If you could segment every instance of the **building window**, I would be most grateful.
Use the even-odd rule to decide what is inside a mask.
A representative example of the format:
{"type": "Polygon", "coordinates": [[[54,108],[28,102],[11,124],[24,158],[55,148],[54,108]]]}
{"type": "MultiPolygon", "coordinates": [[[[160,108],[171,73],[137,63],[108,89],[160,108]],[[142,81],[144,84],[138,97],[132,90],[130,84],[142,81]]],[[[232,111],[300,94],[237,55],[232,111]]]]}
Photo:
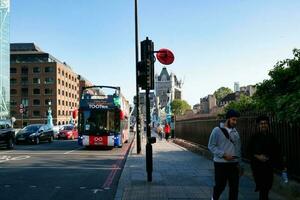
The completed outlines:
{"type": "Polygon", "coordinates": [[[13,85],[17,84],[17,79],[15,78],[11,78],[10,80],[10,84],[13,85]]]}
{"type": "Polygon", "coordinates": [[[36,106],[40,105],[40,100],[38,99],[34,99],[33,101],[33,105],[36,106]]]}
{"type": "Polygon", "coordinates": [[[62,100],[62,104],[64,107],[64,100],[62,100]]]}
{"type": "Polygon", "coordinates": [[[16,95],[17,94],[17,90],[15,89],[11,89],[10,91],[11,95],[16,95]]]}
{"type": "Polygon", "coordinates": [[[47,84],[53,84],[54,83],[54,79],[51,77],[46,77],[44,83],[47,84]]]}
{"type": "Polygon", "coordinates": [[[71,107],[71,102],[69,102],[69,106],[71,107]]]}
{"type": "Polygon", "coordinates": [[[26,67],[22,67],[21,69],[21,73],[24,74],[28,74],[28,68],[26,67]]]}
{"type": "Polygon", "coordinates": [[[54,67],[45,67],[45,71],[46,73],[53,72],[54,72],[54,67]]]}
{"type": "Polygon", "coordinates": [[[41,68],[39,67],[34,67],[33,69],[33,73],[40,73],[41,72],[41,68]]]}
{"type": "Polygon", "coordinates": [[[21,84],[24,85],[28,85],[28,77],[22,77],[21,80],[21,84]]]}
{"type": "Polygon", "coordinates": [[[60,89],[58,89],[58,93],[60,96],[60,89]]]}
{"type": "Polygon", "coordinates": [[[40,78],[33,78],[33,84],[40,84],[40,78]]]}
{"type": "Polygon", "coordinates": [[[28,96],[28,88],[22,88],[21,91],[21,95],[24,96],[28,96]]]}
{"type": "Polygon", "coordinates": [[[71,80],[71,75],[69,75],[69,80],[71,80]]]}
{"type": "Polygon", "coordinates": [[[68,83],[66,81],[65,86],[68,87],[68,83]]]}
{"type": "Polygon", "coordinates": [[[36,110],[33,111],[33,116],[36,117],[40,117],[40,111],[36,110]]]}
{"type": "Polygon", "coordinates": [[[62,115],[64,115],[64,110],[62,110],[62,115]]]}
{"type": "Polygon", "coordinates": [[[62,75],[64,76],[64,71],[62,71],[62,75]]]}
{"type": "Polygon", "coordinates": [[[61,115],[61,111],[59,109],[58,111],[58,115],[61,115]]]}
{"type": "Polygon", "coordinates": [[[50,88],[46,88],[44,91],[45,94],[47,95],[51,95],[52,93],[52,89],[50,88]]]}
{"type": "Polygon", "coordinates": [[[10,73],[17,73],[17,69],[15,68],[10,68],[10,73]]]}
{"type": "Polygon", "coordinates": [[[36,88],[34,89],[33,90],[33,94],[38,95],[36,94],[40,94],[40,89],[36,88]]]}
{"type": "Polygon", "coordinates": [[[29,100],[27,98],[23,98],[22,100],[21,98],[21,104],[23,104],[23,106],[28,107],[29,103],[29,100]]]}
{"type": "Polygon", "coordinates": [[[58,99],[58,105],[62,104],[61,103],[60,99],[59,101],[58,99]]]}
{"type": "Polygon", "coordinates": [[[72,87],[71,85],[73,91],[74,87],[72,84],[72,87]]]}
{"type": "Polygon", "coordinates": [[[64,95],[64,90],[62,90],[62,95],[64,95]]]}
{"type": "Polygon", "coordinates": [[[58,79],[58,84],[60,84],[60,79],[58,79]]]}
{"type": "Polygon", "coordinates": [[[11,106],[16,106],[17,104],[18,103],[14,100],[11,100],[10,103],[11,106]]]}
{"type": "Polygon", "coordinates": [[[66,92],[66,97],[68,97],[68,92],[66,92]]]}
{"type": "Polygon", "coordinates": [[[61,72],[60,68],[58,68],[58,74],[62,73],[61,72]]]}
{"type": "Polygon", "coordinates": [[[62,79],[62,84],[64,87],[64,81],[62,79]]]}

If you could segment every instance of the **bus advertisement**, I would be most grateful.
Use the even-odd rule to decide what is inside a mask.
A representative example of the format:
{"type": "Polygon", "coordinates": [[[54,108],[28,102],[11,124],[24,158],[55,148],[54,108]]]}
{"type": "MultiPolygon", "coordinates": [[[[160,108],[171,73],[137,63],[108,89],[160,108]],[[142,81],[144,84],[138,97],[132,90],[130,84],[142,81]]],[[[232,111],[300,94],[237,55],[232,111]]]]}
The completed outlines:
{"type": "Polygon", "coordinates": [[[122,147],[123,143],[128,142],[129,138],[129,103],[120,92],[120,87],[104,86],[91,86],[87,87],[84,87],[81,93],[80,103],[79,108],[79,133],[80,137],[78,143],[86,147],[100,146],[115,147],[122,147]],[[114,90],[114,94],[105,94],[103,91],[104,88],[114,90]]]}

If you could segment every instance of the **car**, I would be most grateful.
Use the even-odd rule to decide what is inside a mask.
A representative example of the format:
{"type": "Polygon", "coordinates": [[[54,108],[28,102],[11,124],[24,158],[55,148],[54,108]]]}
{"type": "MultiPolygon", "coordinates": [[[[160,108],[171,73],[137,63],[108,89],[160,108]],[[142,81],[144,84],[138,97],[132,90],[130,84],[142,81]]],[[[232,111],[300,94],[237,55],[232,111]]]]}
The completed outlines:
{"type": "Polygon", "coordinates": [[[54,133],[51,126],[46,124],[32,124],[25,127],[17,133],[16,138],[16,144],[23,143],[29,143],[38,144],[43,141],[48,141],[49,143],[53,142],[54,138],[54,133]]]}
{"type": "Polygon", "coordinates": [[[15,141],[15,130],[13,129],[9,120],[0,120],[0,147],[4,147],[8,149],[13,149],[15,141]]]}
{"type": "Polygon", "coordinates": [[[58,138],[59,139],[70,139],[75,140],[73,139],[78,138],[78,132],[77,128],[73,125],[64,125],[64,127],[63,125],[59,131],[58,138]]]}

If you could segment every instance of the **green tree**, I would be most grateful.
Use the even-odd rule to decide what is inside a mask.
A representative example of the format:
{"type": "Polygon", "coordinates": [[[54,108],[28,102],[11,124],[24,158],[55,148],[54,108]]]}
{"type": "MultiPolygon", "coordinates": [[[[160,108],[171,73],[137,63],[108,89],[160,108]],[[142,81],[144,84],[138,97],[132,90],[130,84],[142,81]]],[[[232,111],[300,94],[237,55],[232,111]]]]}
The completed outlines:
{"type": "Polygon", "coordinates": [[[270,79],[265,80],[261,83],[257,84],[257,90],[254,97],[258,104],[259,108],[265,111],[273,113],[277,115],[279,119],[295,122],[300,121],[300,49],[293,49],[294,59],[288,59],[278,62],[274,67],[269,73],[270,79]]]}
{"type": "Polygon", "coordinates": [[[249,111],[255,111],[257,109],[257,105],[256,101],[252,98],[243,94],[241,94],[239,100],[237,101],[233,101],[228,104],[224,109],[225,113],[230,109],[233,109],[238,111],[239,112],[243,113],[249,111]]]}
{"type": "Polygon", "coordinates": [[[231,93],[233,93],[233,92],[230,88],[226,87],[221,87],[218,89],[213,93],[216,98],[217,102],[218,103],[219,103],[221,99],[225,97],[227,95],[231,93]]]}
{"type": "Polygon", "coordinates": [[[182,115],[186,112],[184,111],[191,109],[191,106],[184,100],[176,99],[171,102],[171,106],[172,112],[176,115],[182,115]]]}

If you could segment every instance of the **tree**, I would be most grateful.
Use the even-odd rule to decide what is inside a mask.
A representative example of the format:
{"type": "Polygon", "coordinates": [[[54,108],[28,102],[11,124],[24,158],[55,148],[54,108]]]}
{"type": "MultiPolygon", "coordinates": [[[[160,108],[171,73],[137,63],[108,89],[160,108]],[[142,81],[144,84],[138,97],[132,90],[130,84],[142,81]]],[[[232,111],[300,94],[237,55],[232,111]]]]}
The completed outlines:
{"type": "Polygon", "coordinates": [[[252,98],[243,94],[241,94],[239,100],[237,101],[233,101],[228,104],[224,109],[225,113],[229,110],[232,109],[236,110],[241,113],[243,113],[249,111],[256,111],[257,107],[257,105],[256,101],[252,98]]]}
{"type": "Polygon", "coordinates": [[[171,106],[172,112],[176,115],[182,115],[186,112],[184,111],[191,109],[191,106],[184,100],[176,99],[171,102],[171,106]]]}
{"type": "Polygon", "coordinates": [[[233,92],[230,88],[226,87],[221,87],[214,92],[214,96],[216,97],[217,103],[219,103],[221,99],[225,97],[227,95],[231,93],[233,93],[233,92]]]}
{"type": "Polygon", "coordinates": [[[274,67],[274,69],[269,72],[270,79],[265,80],[261,83],[257,84],[257,90],[254,97],[258,104],[259,108],[265,111],[273,113],[280,119],[289,121],[294,122],[299,122],[300,118],[300,49],[293,49],[294,59],[288,59],[278,62],[274,67]]]}

